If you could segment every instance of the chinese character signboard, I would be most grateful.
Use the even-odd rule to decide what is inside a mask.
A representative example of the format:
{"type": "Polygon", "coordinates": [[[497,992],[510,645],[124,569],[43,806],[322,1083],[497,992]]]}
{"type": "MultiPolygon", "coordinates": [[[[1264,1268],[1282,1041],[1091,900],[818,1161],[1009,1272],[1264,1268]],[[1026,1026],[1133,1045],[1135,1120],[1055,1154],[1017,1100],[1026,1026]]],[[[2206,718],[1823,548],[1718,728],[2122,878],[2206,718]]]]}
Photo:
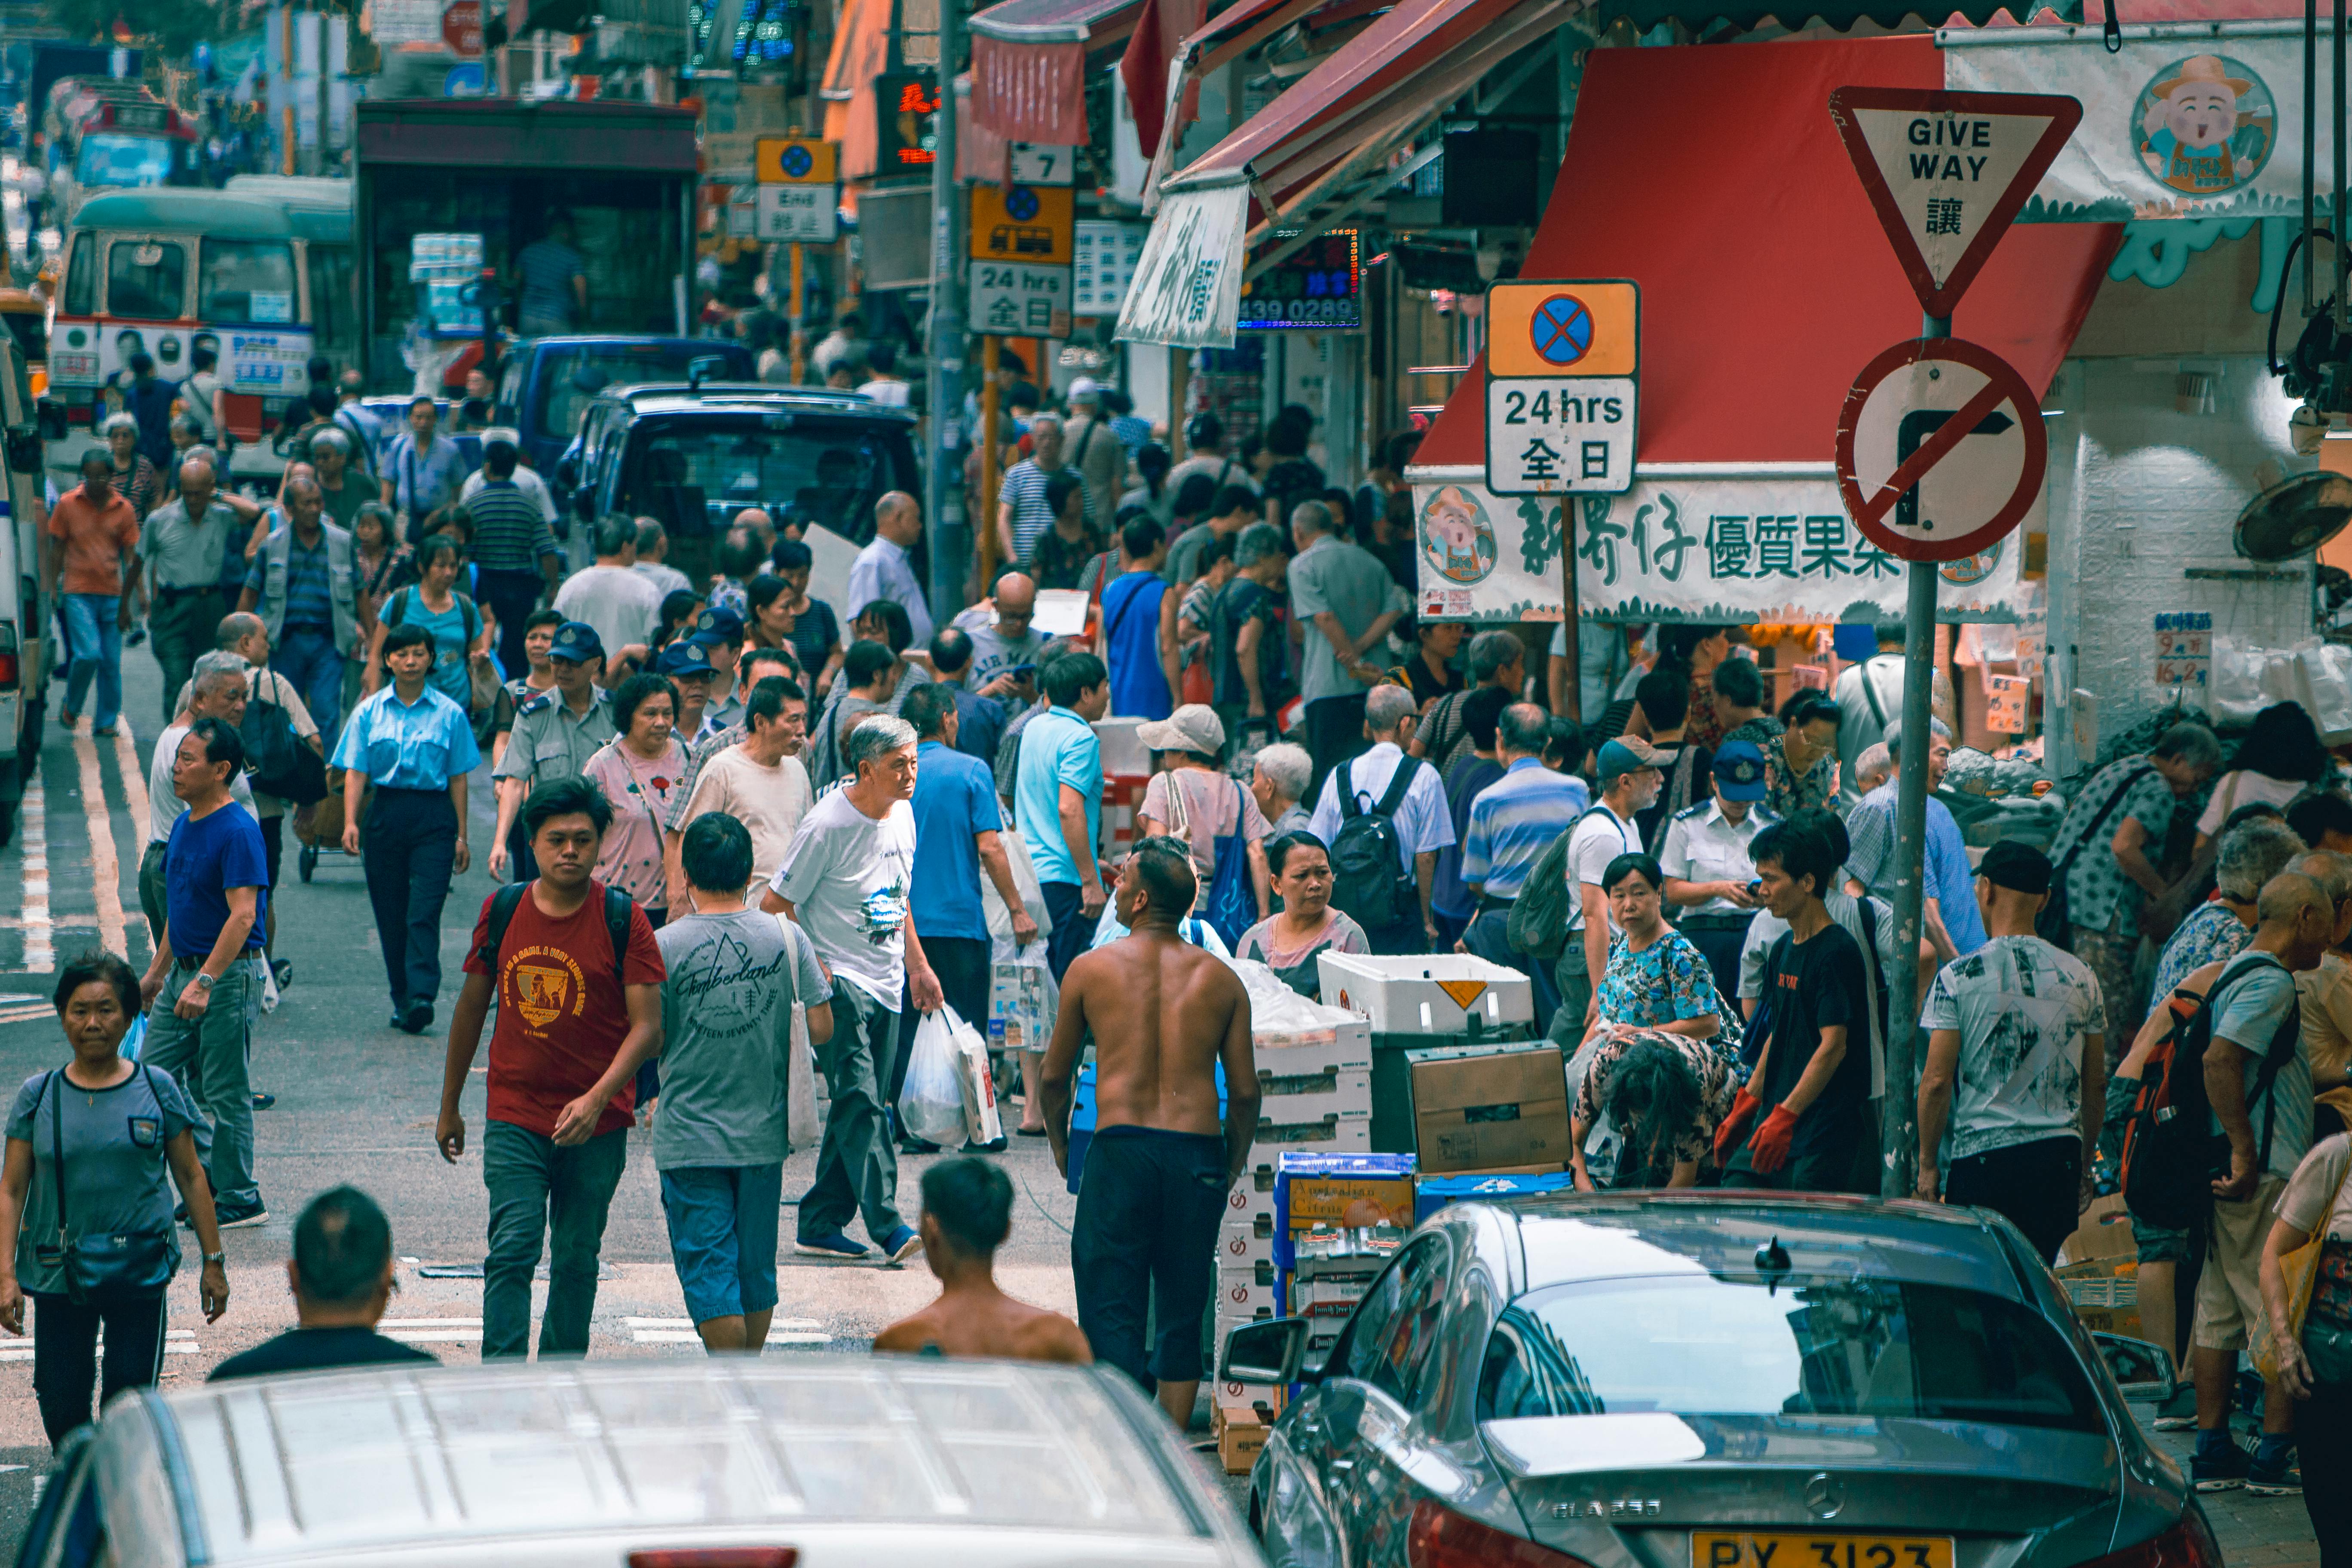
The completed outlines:
{"type": "Polygon", "coordinates": [[[1066,337],[1070,331],[1073,260],[1076,248],[1073,191],[1068,187],[974,184],[970,195],[970,291],[967,318],[975,330],[986,334],[1066,337]]]}
{"type": "Polygon", "coordinates": [[[1488,292],[1489,333],[1486,385],[1486,484],[1499,495],[1622,494],[1633,484],[1638,385],[1639,286],[1626,279],[1499,283],[1488,292]]]}
{"type": "MultiPolygon", "coordinates": [[[[1903,562],[1867,540],[1846,515],[1833,475],[1824,467],[1817,476],[1724,476],[1720,468],[1691,479],[1647,474],[1625,494],[1502,498],[1485,486],[1477,468],[1415,468],[1410,475],[1416,504],[1420,574],[1419,612],[1426,617],[1500,622],[1559,616],[1563,506],[1576,559],[1580,615],[1612,621],[1722,624],[1901,620],[1906,601],[1903,562]]],[[[2014,622],[2023,614],[2016,539],[2009,538],[1941,569],[1940,619],[2014,622]]]]}
{"type": "Polygon", "coordinates": [[[1360,234],[1353,229],[1330,231],[1311,240],[1243,286],[1237,326],[1243,330],[1319,329],[1349,331],[1361,325],[1360,234]]]}
{"type": "Polygon", "coordinates": [[[1251,195],[1247,183],[1231,183],[1209,188],[1166,192],[1136,268],[1134,284],[1121,308],[1117,334],[1121,340],[1191,347],[1230,347],[1234,343],[1238,314],[1244,234],[1251,195]]]}
{"type": "Polygon", "coordinates": [[[886,74],[876,79],[875,92],[877,121],[877,162],[878,178],[887,178],[892,173],[925,173],[936,160],[939,95],[931,72],[886,74]]]}
{"type": "Polygon", "coordinates": [[[836,238],[839,193],[837,145],[823,140],[796,137],[761,137],[755,142],[754,170],[759,184],[753,234],[762,241],[829,244],[836,238]]]}
{"type": "Polygon", "coordinates": [[[969,322],[973,331],[991,335],[1066,338],[1071,333],[1070,268],[975,261],[970,268],[969,322]]]}
{"type": "Polygon", "coordinates": [[[2209,612],[2158,613],[2154,618],[2156,658],[2156,683],[2159,689],[2177,689],[2201,700],[2210,682],[2212,618],[2209,612]]]}
{"type": "Polygon", "coordinates": [[[1076,316],[1097,317],[1117,315],[1127,294],[1148,233],[1148,225],[1087,220],[1075,224],[1076,276],[1070,310],[1076,316]]]}

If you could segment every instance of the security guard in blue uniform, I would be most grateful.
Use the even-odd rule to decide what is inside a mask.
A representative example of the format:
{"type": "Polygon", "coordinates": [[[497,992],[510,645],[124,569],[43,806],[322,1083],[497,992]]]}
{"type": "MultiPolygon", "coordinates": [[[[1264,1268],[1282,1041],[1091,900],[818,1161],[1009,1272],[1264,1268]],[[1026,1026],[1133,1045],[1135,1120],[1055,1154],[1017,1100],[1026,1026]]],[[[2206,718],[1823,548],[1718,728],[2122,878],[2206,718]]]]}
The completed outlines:
{"type": "Polygon", "coordinates": [[[616,738],[608,693],[600,686],[605,654],[594,627],[574,620],[558,627],[550,652],[555,687],[520,707],[506,749],[494,771],[499,814],[488,868],[494,877],[507,878],[510,863],[518,880],[535,874],[509,842],[523,800],[539,785],[579,774],[587,760],[604,744],[616,738]]]}
{"type": "Polygon", "coordinates": [[[1712,762],[1713,798],[1679,811],[1669,823],[1659,858],[1665,879],[1664,892],[1670,907],[1682,911],[1678,926],[1708,961],[1723,997],[1738,996],[1740,952],[1760,898],[1752,890],[1757,873],[1748,847],[1762,826],[1777,819],[1759,804],[1767,794],[1766,763],[1760,749],[1750,742],[1731,741],[1717,748],[1712,762]]]}

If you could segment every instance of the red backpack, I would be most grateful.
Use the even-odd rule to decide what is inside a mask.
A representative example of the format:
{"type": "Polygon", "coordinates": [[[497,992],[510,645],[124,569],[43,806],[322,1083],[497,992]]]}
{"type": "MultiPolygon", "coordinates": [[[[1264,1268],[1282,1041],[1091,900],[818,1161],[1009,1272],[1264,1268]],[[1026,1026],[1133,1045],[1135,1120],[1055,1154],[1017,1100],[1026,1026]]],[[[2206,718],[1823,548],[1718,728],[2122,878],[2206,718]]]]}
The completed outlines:
{"type": "MultiPolygon", "coordinates": [[[[2228,1172],[2228,1138],[2210,1131],[2211,1113],[2203,1080],[2205,1053],[2211,1041],[2217,1004],[2236,982],[2263,963],[2277,963],[2268,953],[2249,953],[2230,961],[2204,996],[2178,988],[2165,1003],[2170,1019],[2143,1069],[2139,1089],[2124,1132],[2120,1163],[2121,1189],[2132,1214],[2168,1229],[2185,1230],[2200,1226],[2210,1214],[2212,1179],[2228,1172]]],[[[2300,1033],[2299,1002],[2271,1042],[2247,1104],[2250,1116],[2258,1101],[2263,1107],[2258,1168],[2267,1164],[2274,1124],[2276,1076],[2294,1050],[2300,1033]]]]}

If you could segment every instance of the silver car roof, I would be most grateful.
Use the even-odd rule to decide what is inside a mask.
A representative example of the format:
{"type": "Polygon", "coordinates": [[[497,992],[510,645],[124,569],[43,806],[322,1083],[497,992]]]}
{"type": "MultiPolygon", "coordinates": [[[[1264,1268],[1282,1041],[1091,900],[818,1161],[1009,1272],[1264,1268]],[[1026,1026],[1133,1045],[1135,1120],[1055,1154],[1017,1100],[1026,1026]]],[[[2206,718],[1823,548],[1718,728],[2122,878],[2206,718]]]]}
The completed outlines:
{"type": "MultiPolygon", "coordinates": [[[[157,1422],[183,1528],[201,1528],[190,1559],[219,1563],[551,1535],[856,1521],[1039,1530],[1105,1537],[1194,1538],[1215,1556],[1235,1535],[1202,1479],[1138,1394],[1097,1369],[1003,1363],[799,1354],[660,1363],[562,1363],[446,1369],[352,1370],[213,1384],[149,1399],[139,1414],[157,1422]]],[[[124,1452],[101,1436],[100,1472],[124,1452]]]]}

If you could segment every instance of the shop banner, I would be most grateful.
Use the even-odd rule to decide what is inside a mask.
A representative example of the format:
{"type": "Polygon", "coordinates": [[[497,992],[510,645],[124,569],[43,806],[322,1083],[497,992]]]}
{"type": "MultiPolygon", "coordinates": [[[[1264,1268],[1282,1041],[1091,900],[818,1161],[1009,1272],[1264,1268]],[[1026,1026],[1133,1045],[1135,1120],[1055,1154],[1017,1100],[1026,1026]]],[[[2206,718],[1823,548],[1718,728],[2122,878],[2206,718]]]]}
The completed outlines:
{"type": "MultiPolygon", "coordinates": [[[[2245,22],[2186,27],[2126,28],[2122,49],[2107,53],[2097,27],[1947,29],[1939,34],[1948,90],[2072,95],[2084,104],[2083,121],[2018,216],[2021,222],[2294,216],[2300,211],[2304,125],[2302,26],[2299,22],[2245,22]]],[[[2323,32],[2316,89],[2323,127],[2333,90],[2329,50],[2323,32]]],[[[2325,165],[2317,172],[2323,197],[2333,180],[2325,165]]]]}
{"type": "Polygon", "coordinates": [[[1231,347],[1235,342],[1242,281],[1244,231],[1250,200],[1249,184],[1236,182],[1210,188],[1166,192],[1134,269],[1116,334],[1122,340],[1187,347],[1231,347]]]}
{"type": "Polygon", "coordinates": [[[223,377],[226,389],[234,393],[274,396],[299,396],[308,393],[305,365],[314,348],[311,331],[300,328],[268,331],[226,328],[219,332],[223,377]]]}
{"type": "MultiPolygon", "coordinates": [[[[1580,616],[1612,621],[1718,624],[1900,621],[1906,611],[1906,563],[1871,544],[1845,514],[1831,466],[1804,464],[1747,470],[1729,465],[1644,465],[1627,494],[1569,497],[1580,616]]],[[[1562,602],[1561,502],[1558,498],[1499,498],[1484,489],[1482,469],[1466,467],[1412,468],[1420,570],[1419,614],[1427,618],[1498,622],[1558,618],[1562,602]]],[[[1948,622],[2015,622],[2026,610],[2019,575],[2020,534],[2012,533],[1984,552],[1944,565],[1937,618],[1948,622]]],[[[2038,500],[2022,527],[2039,529],[2044,503],[2038,500]]]]}

